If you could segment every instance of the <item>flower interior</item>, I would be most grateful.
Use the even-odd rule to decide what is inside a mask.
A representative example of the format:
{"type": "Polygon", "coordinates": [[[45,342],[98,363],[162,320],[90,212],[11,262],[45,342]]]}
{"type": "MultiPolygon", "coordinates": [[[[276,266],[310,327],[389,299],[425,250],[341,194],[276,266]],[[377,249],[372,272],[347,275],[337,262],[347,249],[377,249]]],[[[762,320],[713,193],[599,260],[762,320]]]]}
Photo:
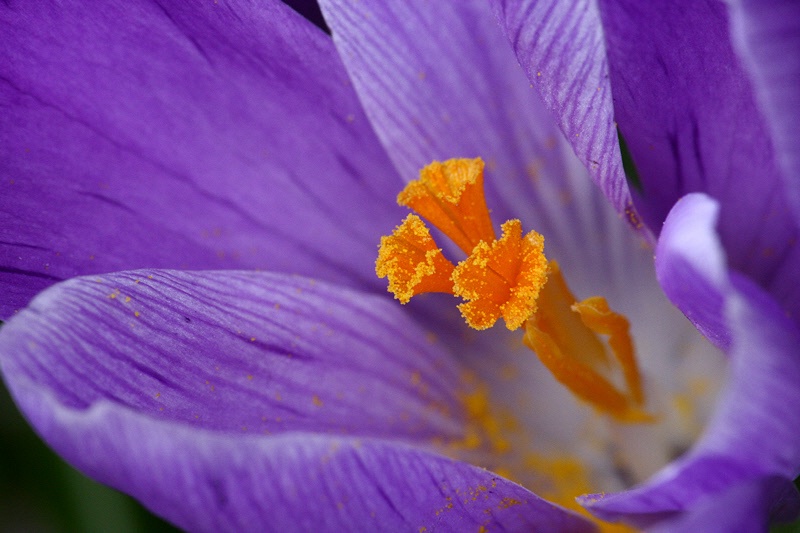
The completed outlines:
{"type": "MultiPolygon", "coordinates": [[[[421,170],[419,179],[408,184],[398,196],[398,202],[414,211],[388,236],[382,237],[375,272],[388,280],[388,289],[404,305],[420,293],[446,293],[461,299],[458,309],[469,327],[463,337],[468,344],[485,335],[486,353],[466,366],[462,399],[466,424],[462,440],[433,442],[443,453],[490,469],[508,479],[521,483],[546,499],[589,516],[574,498],[585,493],[620,490],[643,480],[686,449],[699,434],[706,408],[718,391],[715,385],[696,392],[692,387],[704,375],[718,376],[720,372],[695,368],[697,362],[717,362],[704,356],[709,346],[700,338],[676,349],[686,357],[651,369],[659,378],[656,382],[643,379],[627,317],[611,309],[605,297],[595,296],[578,301],[557,261],[544,256],[544,237],[533,230],[524,235],[521,221],[514,219],[502,223],[499,239],[484,196],[482,159],[435,161],[421,170]],[[537,359],[554,379],[546,379],[530,363],[537,359]],[[440,247],[425,221],[439,231],[437,238],[452,241],[440,247]],[[510,334],[499,329],[486,332],[502,317],[510,334]],[[525,390],[536,391],[540,404],[531,405],[525,390]],[[531,424],[529,409],[535,409],[538,422],[531,424]],[[461,262],[452,261],[449,256],[464,253],[461,262]],[[688,363],[689,379],[680,377],[688,363]],[[570,394],[576,407],[566,407],[570,394]],[[563,449],[554,442],[569,442],[563,449]],[[568,435],[559,432],[569,425],[568,435]],[[559,419],[555,426],[546,420],[559,419]]],[[[590,516],[603,531],[628,531],[627,526],[607,523],[590,516]]],[[[653,351],[653,339],[646,339],[646,349],[653,351]]]]}
{"type": "Polygon", "coordinates": [[[578,302],[570,290],[557,262],[546,258],[544,252],[544,237],[535,231],[523,235],[522,224],[516,218],[501,224],[502,236],[497,239],[483,190],[483,160],[476,158],[434,162],[422,169],[419,179],[408,184],[398,196],[398,202],[414,211],[439,230],[468,256],[457,264],[446,258],[423,220],[411,213],[390,236],[382,237],[376,267],[377,276],[389,278],[389,289],[401,303],[406,303],[415,295],[431,292],[449,293],[465,301],[457,306],[468,325],[477,330],[490,329],[501,316],[509,330],[524,328],[523,343],[535,353],[556,379],[578,398],[621,423],[642,423],[654,421],[654,416],[644,410],[645,399],[628,320],[622,315],[611,310],[605,298],[598,295],[578,302]]]}

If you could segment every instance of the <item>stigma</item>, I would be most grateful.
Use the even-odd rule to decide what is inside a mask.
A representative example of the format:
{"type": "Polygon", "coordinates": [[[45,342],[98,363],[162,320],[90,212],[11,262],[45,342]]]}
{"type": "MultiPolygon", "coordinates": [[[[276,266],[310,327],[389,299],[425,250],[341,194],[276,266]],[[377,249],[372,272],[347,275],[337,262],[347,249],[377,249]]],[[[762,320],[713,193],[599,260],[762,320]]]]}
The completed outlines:
{"type": "Polygon", "coordinates": [[[390,292],[404,304],[417,295],[425,293],[446,293],[464,300],[457,306],[468,326],[478,330],[489,329],[502,317],[507,328],[513,331],[524,327],[524,341],[556,379],[581,400],[620,422],[629,423],[648,422],[655,419],[643,409],[645,401],[628,320],[622,315],[611,310],[605,298],[596,296],[578,302],[567,285],[558,263],[547,259],[544,253],[544,237],[534,230],[524,234],[520,220],[512,219],[500,224],[501,235],[498,239],[484,195],[484,162],[479,158],[433,162],[421,170],[419,179],[409,183],[398,196],[398,203],[413,210],[391,235],[382,237],[376,267],[377,276],[388,278],[390,292]],[[467,256],[455,264],[445,256],[423,219],[438,230],[467,256]]]}

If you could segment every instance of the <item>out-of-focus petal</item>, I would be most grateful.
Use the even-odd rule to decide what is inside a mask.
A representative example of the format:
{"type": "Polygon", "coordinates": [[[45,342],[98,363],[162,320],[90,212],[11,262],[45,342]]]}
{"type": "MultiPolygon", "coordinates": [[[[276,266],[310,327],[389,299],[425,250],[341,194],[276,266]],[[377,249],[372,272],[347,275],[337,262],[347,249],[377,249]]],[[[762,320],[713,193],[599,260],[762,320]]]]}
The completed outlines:
{"type": "Polygon", "coordinates": [[[493,9],[507,37],[530,81],[550,111],[555,115],[557,122],[595,182],[599,185],[619,213],[627,211],[631,217],[630,195],[623,170],[614,115],[604,39],[599,9],[595,0],[545,1],[523,0],[491,0],[493,9]]]}
{"type": "Polygon", "coordinates": [[[728,533],[733,531],[768,532],[770,521],[784,521],[793,520],[800,510],[800,495],[791,480],[775,476],[767,476],[758,479],[737,484],[717,495],[704,499],[676,519],[668,521],[653,528],[652,533],[680,533],[690,531],[701,531],[705,533],[728,533]]]}
{"type": "Polygon", "coordinates": [[[800,234],[788,202],[767,123],[757,104],[755,92],[732,47],[725,4],[716,1],[644,2],[625,0],[601,0],[600,4],[605,33],[616,119],[628,145],[641,178],[643,190],[634,200],[647,224],[657,231],[674,203],[688,192],[704,192],[720,201],[719,232],[731,266],[763,286],[800,321],[800,284],[796,283],[800,265],[800,234]]]}
{"type": "Polygon", "coordinates": [[[800,109],[800,3],[792,0],[727,0],[729,11],[731,36],[734,46],[749,76],[766,119],[778,160],[798,222],[800,222],[800,121],[797,114],[800,109]]]}
{"type": "Polygon", "coordinates": [[[680,199],[670,215],[670,223],[664,226],[656,249],[655,266],[659,283],[668,297],[710,341],[723,350],[730,346],[730,333],[723,313],[724,295],[720,287],[726,287],[728,274],[725,253],[716,236],[716,225],[718,220],[719,204],[699,193],[692,193],[680,199]]]}
{"type": "Polygon", "coordinates": [[[46,285],[76,275],[144,267],[183,268],[257,268],[297,272],[364,287],[380,287],[372,271],[377,239],[394,225],[402,212],[392,202],[401,184],[366,119],[329,37],[278,1],[187,4],[137,1],[41,6],[18,2],[0,7],[0,271],[0,317],[6,318],[46,285]]]}
{"type": "MultiPolygon", "coordinates": [[[[677,261],[687,263],[681,275],[689,287],[709,287],[722,297],[722,306],[703,309],[705,320],[715,309],[725,315],[712,320],[716,324],[726,324],[729,335],[729,368],[726,384],[720,397],[718,406],[703,435],[687,455],[673,462],[643,485],[625,492],[603,496],[596,495],[585,498],[583,503],[599,516],[609,518],[624,518],[639,525],[648,525],[689,509],[702,499],[725,491],[734,485],[773,475],[793,480],[800,462],[800,371],[800,330],[772,298],[748,279],[736,274],[715,278],[716,269],[702,262],[717,263],[725,258],[713,257],[719,244],[713,244],[713,234],[716,211],[710,198],[696,195],[678,203],[667,219],[661,240],[688,238],[686,231],[706,233],[694,241],[712,243],[706,259],[696,246],[686,246],[692,253],[682,253],[682,246],[669,243],[659,243],[660,263],[671,264],[670,254],[676,252],[677,261]],[[688,219],[696,221],[692,228],[685,224],[688,219]]],[[[693,305],[685,293],[672,301],[688,315],[693,305]]]]}
{"type": "Polygon", "coordinates": [[[30,382],[54,395],[54,399],[68,407],[83,408],[106,399],[146,414],[209,429],[229,431],[244,435],[297,431],[327,432],[423,440],[460,438],[462,414],[458,398],[459,370],[454,361],[390,300],[283,274],[230,271],[201,273],[147,270],[118,273],[96,278],[75,278],[46,290],[3,327],[0,337],[0,361],[5,379],[25,410],[25,401],[17,392],[19,383],[30,382]]]}
{"type": "Polygon", "coordinates": [[[484,0],[467,0],[456,2],[429,2],[422,0],[373,0],[359,1],[328,0],[320,2],[343,60],[376,131],[404,180],[416,179],[419,169],[433,161],[457,157],[482,157],[487,163],[486,195],[496,223],[517,217],[547,237],[550,251],[577,248],[593,241],[580,233],[582,221],[602,219],[602,199],[586,182],[586,173],[527,80],[504,39],[484,0]]]}

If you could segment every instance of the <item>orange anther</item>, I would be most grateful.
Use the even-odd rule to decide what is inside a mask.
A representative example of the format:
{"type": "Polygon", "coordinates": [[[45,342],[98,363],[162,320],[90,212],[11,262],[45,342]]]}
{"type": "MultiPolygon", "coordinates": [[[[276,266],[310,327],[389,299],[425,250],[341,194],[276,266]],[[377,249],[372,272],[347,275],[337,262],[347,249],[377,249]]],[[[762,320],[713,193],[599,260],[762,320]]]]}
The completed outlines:
{"type": "Polygon", "coordinates": [[[454,293],[468,301],[458,306],[469,326],[478,329],[490,328],[501,315],[510,331],[519,328],[536,310],[536,299],[547,278],[547,262],[543,253],[544,237],[533,231],[523,237],[520,220],[513,219],[502,224],[502,239],[490,243],[482,242],[477,245],[470,256],[459,264],[453,274],[454,293]]]}
{"type": "Polygon", "coordinates": [[[452,159],[442,162],[433,162],[421,170],[419,179],[409,183],[398,196],[398,203],[412,209],[444,233],[468,255],[480,241],[492,242],[496,238],[483,192],[483,174],[484,162],[479,158],[473,159],[452,159]]]}
{"type": "Polygon", "coordinates": [[[382,237],[375,271],[380,278],[389,277],[389,290],[405,305],[413,295],[428,292],[441,292],[453,294],[451,276],[455,266],[444,257],[431,236],[428,229],[420,218],[414,215],[408,215],[401,225],[395,228],[391,236],[382,237]]]}
{"type": "Polygon", "coordinates": [[[444,257],[425,224],[418,216],[411,215],[387,237],[382,238],[375,270],[379,276],[389,278],[389,289],[403,304],[416,294],[434,291],[453,294],[466,300],[458,307],[469,326],[478,330],[491,328],[501,316],[510,331],[526,325],[524,340],[556,378],[578,397],[621,422],[650,422],[654,418],[644,411],[644,393],[627,319],[611,310],[604,298],[597,296],[578,302],[568,287],[556,262],[548,262],[543,252],[544,238],[534,230],[523,236],[521,221],[513,219],[503,223],[501,239],[496,237],[483,192],[483,160],[476,158],[434,162],[421,170],[419,179],[408,184],[398,196],[398,203],[412,209],[439,229],[468,255],[456,266],[444,257]],[[607,345],[599,336],[608,336],[607,345]]]}

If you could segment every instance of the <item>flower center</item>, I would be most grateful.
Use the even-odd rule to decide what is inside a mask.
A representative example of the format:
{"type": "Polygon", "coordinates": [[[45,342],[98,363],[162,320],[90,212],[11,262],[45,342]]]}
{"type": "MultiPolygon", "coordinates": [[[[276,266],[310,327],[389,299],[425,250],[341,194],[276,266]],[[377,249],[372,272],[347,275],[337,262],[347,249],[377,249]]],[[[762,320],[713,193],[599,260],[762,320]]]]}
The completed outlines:
{"type": "Polygon", "coordinates": [[[458,308],[469,326],[480,331],[492,327],[501,316],[509,330],[525,327],[524,342],[535,353],[556,379],[577,397],[620,422],[635,423],[654,421],[654,417],[643,410],[645,401],[628,321],[624,316],[611,310],[605,298],[596,296],[578,302],[568,287],[557,263],[544,256],[544,237],[535,231],[523,235],[521,221],[512,218],[501,225],[502,235],[497,239],[486,202],[483,187],[483,160],[476,158],[434,162],[421,170],[419,179],[408,184],[398,196],[398,203],[413,210],[439,230],[468,256],[456,265],[445,257],[423,220],[411,213],[389,236],[382,237],[376,267],[377,276],[389,278],[389,290],[405,305],[414,295],[431,292],[447,293],[464,299],[458,308]]]}

